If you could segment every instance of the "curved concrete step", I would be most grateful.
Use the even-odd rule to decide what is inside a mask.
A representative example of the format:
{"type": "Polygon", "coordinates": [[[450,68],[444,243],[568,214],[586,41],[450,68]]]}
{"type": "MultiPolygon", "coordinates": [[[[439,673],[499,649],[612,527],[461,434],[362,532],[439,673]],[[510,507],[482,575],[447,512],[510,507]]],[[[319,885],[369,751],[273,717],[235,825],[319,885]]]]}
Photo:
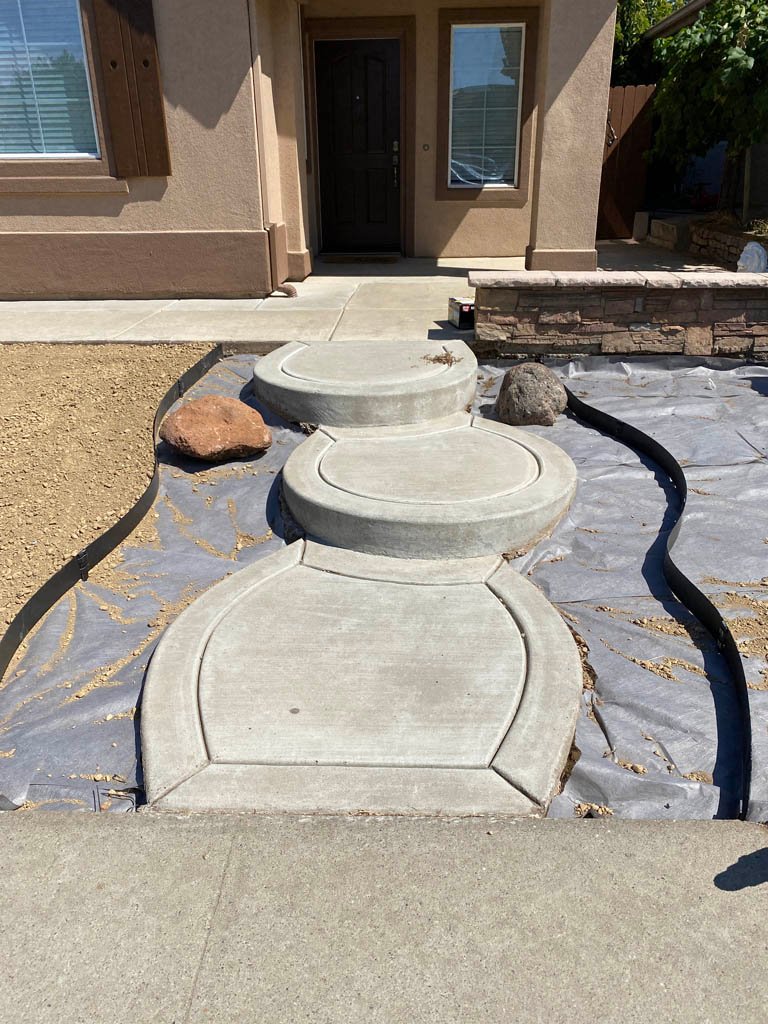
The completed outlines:
{"type": "Polygon", "coordinates": [[[537,814],[543,812],[557,785],[572,739],[582,682],[580,658],[568,628],[538,590],[496,557],[450,561],[402,561],[298,542],[221,582],[182,613],[162,638],[149,667],[142,707],[142,745],[148,802],[172,810],[235,809],[273,811],[472,814],[477,813],[537,814]],[[300,616],[301,631],[285,631],[300,616]]]}
{"type": "Polygon", "coordinates": [[[259,360],[254,371],[254,391],[257,397],[289,421],[338,426],[370,426],[421,422],[446,416],[465,408],[473,399],[476,383],[477,361],[471,350],[462,342],[369,340],[288,344],[259,360]]]}
{"type": "Polygon", "coordinates": [[[291,512],[310,536],[337,546],[375,554],[408,558],[464,558],[524,549],[548,531],[567,509],[576,487],[576,470],[570,458],[558,447],[539,437],[505,425],[460,413],[437,422],[399,427],[360,429],[321,428],[291,454],[284,468],[284,493],[291,512]]]}

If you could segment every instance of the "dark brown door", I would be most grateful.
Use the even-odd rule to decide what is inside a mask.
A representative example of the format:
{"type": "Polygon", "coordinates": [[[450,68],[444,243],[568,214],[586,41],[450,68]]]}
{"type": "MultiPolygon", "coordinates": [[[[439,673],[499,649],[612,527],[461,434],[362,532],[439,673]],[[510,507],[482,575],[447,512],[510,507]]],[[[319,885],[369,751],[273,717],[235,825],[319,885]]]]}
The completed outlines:
{"type": "Polygon", "coordinates": [[[401,243],[400,42],[388,39],[353,39],[340,41],[317,41],[315,49],[322,249],[328,253],[400,252],[401,243]]]}

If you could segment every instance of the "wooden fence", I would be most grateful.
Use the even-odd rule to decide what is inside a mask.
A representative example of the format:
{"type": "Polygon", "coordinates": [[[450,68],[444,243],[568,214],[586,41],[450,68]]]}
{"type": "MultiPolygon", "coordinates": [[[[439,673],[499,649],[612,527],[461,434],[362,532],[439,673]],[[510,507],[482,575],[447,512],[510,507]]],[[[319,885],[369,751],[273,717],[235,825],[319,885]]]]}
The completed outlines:
{"type": "Polygon", "coordinates": [[[651,101],[656,85],[613,87],[610,94],[600,198],[597,235],[598,239],[632,238],[634,216],[644,203],[647,174],[647,153],[652,141],[651,101]]]}

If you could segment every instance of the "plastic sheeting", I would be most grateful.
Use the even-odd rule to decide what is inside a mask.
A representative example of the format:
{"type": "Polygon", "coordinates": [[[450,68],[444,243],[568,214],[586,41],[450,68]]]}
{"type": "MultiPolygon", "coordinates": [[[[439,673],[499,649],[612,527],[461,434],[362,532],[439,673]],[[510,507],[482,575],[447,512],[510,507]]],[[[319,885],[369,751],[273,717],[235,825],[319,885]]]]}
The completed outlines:
{"type": "MultiPolygon", "coordinates": [[[[160,444],[161,485],[154,509],[134,534],[57,604],[28,642],[26,653],[9,672],[0,693],[0,798],[8,808],[26,801],[33,807],[92,809],[94,784],[103,808],[122,810],[126,804],[115,794],[127,790],[141,790],[139,719],[140,692],[146,667],[160,634],[187,604],[225,576],[282,547],[277,481],[284,460],[305,435],[262,407],[258,407],[273,430],[273,445],[260,459],[204,468],[200,463],[174,456],[164,444],[160,444]],[[31,783],[45,785],[45,790],[27,790],[31,783]]],[[[241,397],[256,408],[250,389],[254,356],[238,356],[217,364],[185,397],[215,394],[241,397]]]]}
{"type": "MultiPolygon", "coordinates": [[[[665,537],[676,515],[676,493],[659,467],[567,414],[554,427],[535,429],[567,450],[579,469],[579,489],[570,511],[548,539],[512,563],[545,591],[589,650],[589,669],[576,736],[577,760],[550,815],[607,814],[636,818],[706,818],[735,815],[740,790],[741,718],[733,683],[716,646],[668,590],[661,569],[665,537]]],[[[206,469],[161,450],[162,476],[155,517],[51,611],[8,676],[0,697],[0,793],[8,805],[124,809],[141,789],[139,726],[140,688],[149,657],[165,626],[193,599],[225,575],[271,552],[283,543],[276,479],[281,465],[304,435],[262,408],[276,441],[262,459],[206,469]]],[[[594,359],[557,366],[576,395],[654,436],[684,464],[692,490],[686,522],[674,553],[681,567],[751,634],[765,621],[768,478],[766,463],[768,368],[705,368],[677,362],[635,363],[594,359]]],[[[255,406],[248,384],[255,357],[233,357],[215,367],[190,393],[239,395],[255,406]]],[[[757,653],[760,639],[745,638],[749,681],[760,689],[751,690],[754,734],[767,735],[768,669],[757,653]]],[[[480,370],[476,412],[489,416],[504,367],[487,365],[480,370]]],[[[757,738],[754,807],[759,818],[768,781],[757,738]]]]}
{"type": "MultiPolygon", "coordinates": [[[[729,622],[741,649],[747,682],[752,726],[752,794],[749,816],[755,820],[768,819],[768,472],[768,366],[736,366],[723,360],[700,366],[676,357],[654,363],[600,359],[559,367],[576,396],[645,432],[666,447],[683,467],[689,488],[685,517],[673,554],[679,567],[714,602],[729,622]]],[[[576,739],[592,754],[578,763],[552,813],[567,813],[573,800],[603,805],[633,817],[648,816],[628,795],[658,780],[660,760],[678,794],[653,809],[652,816],[703,817],[713,789],[719,789],[718,815],[733,814],[734,782],[740,736],[732,687],[720,683],[728,678],[718,654],[698,631],[694,638],[703,663],[692,656],[686,660],[705,668],[712,698],[707,727],[701,732],[707,700],[689,700],[704,682],[688,678],[684,693],[677,692],[655,709],[648,707],[648,726],[667,717],[672,720],[674,741],[662,729],[644,728],[643,733],[661,740],[642,763],[648,771],[616,789],[604,780],[617,758],[609,754],[601,773],[587,738],[595,735],[582,721],[576,739]],[[677,774],[715,778],[713,787],[701,783],[699,793],[680,794],[687,785],[677,774]],[[700,763],[691,769],[693,752],[700,763]]],[[[629,674],[602,670],[602,654],[591,643],[591,655],[598,673],[597,693],[613,701],[615,686],[622,686],[621,709],[605,710],[601,720],[625,724],[624,713],[647,688],[647,679],[639,676],[633,697],[622,682],[629,674]]],[[[649,592],[659,599],[653,568],[661,565],[659,545],[646,559],[649,592]]],[[[547,590],[551,574],[536,567],[538,551],[534,556],[534,579],[547,590]]],[[[622,761],[634,762],[621,745],[633,737],[624,727],[616,751],[622,761]]],[[[664,663],[682,681],[687,672],[681,665],[664,663]]],[[[626,501],[630,523],[636,507],[634,490],[626,501]]],[[[563,541],[567,522],[554,535],[563,541]]],[[[685,618],[679,608],[668,605],[675,616],[685,618]]],[[[621,647],[625,659],[630,649],[621,647]]]]}

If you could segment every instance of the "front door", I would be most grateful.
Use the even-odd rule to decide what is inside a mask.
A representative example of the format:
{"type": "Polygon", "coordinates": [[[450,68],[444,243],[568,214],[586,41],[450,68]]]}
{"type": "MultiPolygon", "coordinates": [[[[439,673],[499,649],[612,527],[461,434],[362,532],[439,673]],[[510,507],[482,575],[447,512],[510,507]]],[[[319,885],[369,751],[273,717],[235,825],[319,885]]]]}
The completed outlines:
{"type": "Polygon", "coordinates": [[[327,253],[373,253],[400,252],[401,246],[400,42],[395,39],[353,39],[315,42],[315,51],[321,227],[321,248],[327,253]]]}

